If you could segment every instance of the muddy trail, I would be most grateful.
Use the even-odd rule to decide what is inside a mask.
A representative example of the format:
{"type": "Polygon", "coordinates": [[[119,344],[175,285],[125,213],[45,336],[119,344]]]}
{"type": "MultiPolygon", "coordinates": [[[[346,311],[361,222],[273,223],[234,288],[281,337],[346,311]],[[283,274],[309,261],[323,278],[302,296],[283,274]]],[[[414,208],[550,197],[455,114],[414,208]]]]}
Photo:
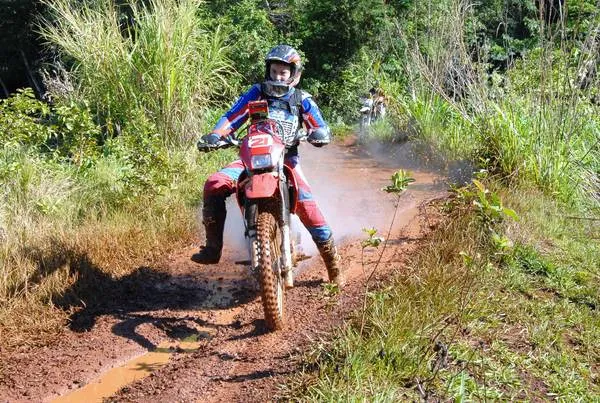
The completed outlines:
{"type": "Polygon", "coordinates": [[[224,256],[218,265],[201,266],[189,261],[198,246],[194,245],[165,258],[151,267],[140,268],[126,278],[98,285],[99,297],[72,315],[69,327],[52,346],[22,351],[2,358],[0,378],[0,401],[55,401],[60,402],[123,401],[263,401],[277,398],[281,384],[298,372],[302,356],[316,340],[327,338],[335,328],[362,306],[366,279],[376,267],[369,286],[376,287],[402,268],[410,254],[439,221],[437,210],[430,202],[446,197],[445,180],[434,172],[420,168],[407,146],[376,151],[349,145],[334,145],[321,149],[304,145],[301,149],[303,169],[334,232],[349,280],[344,292],[334,295],[326,285],[326,270],[307,232],[297,224],[306,258],[298,265],[295,287],[286,293],[287,326],[283,331],[268,334],[264,326],[260,301],[242,261],[247,259],[239,210],[229,201],[224,256]],[[399,196],[381,191],[395,171],[402,168],[410,170],[416,181],[399,196]],[[364,227],[375,227],[387,241],[385,248],[361,248],[364,227]]]}

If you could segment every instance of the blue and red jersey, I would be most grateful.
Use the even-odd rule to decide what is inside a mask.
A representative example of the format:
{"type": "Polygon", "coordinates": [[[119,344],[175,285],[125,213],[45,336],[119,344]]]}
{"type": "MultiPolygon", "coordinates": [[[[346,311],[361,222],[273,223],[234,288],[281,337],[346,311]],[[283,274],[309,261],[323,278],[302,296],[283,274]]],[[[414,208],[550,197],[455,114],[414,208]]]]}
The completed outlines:
{"type": "MultiPolygon", "coordinates": [[[[249,115],[248,104],[249,102],[262,99],[271,100],[289,101],[293,91],[301,91],[294,88],[286,96],[279,98],[273,98],[265,97],[261,90],[260,84],[254,84],[249,90],[242,95],[230,109],[219,119],[212,132],[224,137],[235,132],[238,129],[247,121],[249,115]]],[[[319,109],[309,93],[302,91],[302,119],[307,130],[309,131],[319,128],[327,128],[327,124],[323,118],[319,109]]]]}

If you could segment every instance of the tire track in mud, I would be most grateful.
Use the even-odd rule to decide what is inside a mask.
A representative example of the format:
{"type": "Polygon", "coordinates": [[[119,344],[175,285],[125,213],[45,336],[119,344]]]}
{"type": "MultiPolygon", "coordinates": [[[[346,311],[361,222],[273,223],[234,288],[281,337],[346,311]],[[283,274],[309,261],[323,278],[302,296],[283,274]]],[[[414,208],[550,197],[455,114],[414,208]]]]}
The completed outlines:
{"type": "MultiPolygon", "coordinates": [[[[277,396],[278,385],[298,370],[304,352],[315,341],[325,337],[356,309],[361,307],[364,288],[364,277],[360,241],[364,238],[360,229],[373,226],[379,229],[379,234],[386,237],[391,218],[396,211],[396,219],[375,282],[384,280],[390,273],[401,268],[406,257],[416,244],[434,225],[436,218],[433,212],[428,216],[426,204],[430,200],[442,197],[444,185],[437,183],[439,177],[427,172],[413,171],[417,183],[398,199],[379,190],[388,184],[392,173],[399,168],[397,161],[380,161],[363,157],[353,149],[340,147],[323,159],[319,150],[303,154],[302,165],[326,217],[334,229],[348,273],[349,284],[341,295],[328,298],[322,286],[326,273],[320,257],[314,256],[300,266],[295,288],[287,293],[286,305],[288,318],[286,329],[276,333],[267,333],[261,321],[262,311],[259,299],[236,308],[235,321],[204,350],[190,357],[181,357],[179,362],[160,370],[155,377],[148,378],[118,396],[118,400],[137,401],[151,400],[206,401],[266,401],[277,396]],[[319,174],[320,182],[314,181],[319,174]]],[[[379,256],[376,250],[366,252],[367,267],[372,267],[379,256]]],[[[315,255],[315,248],[305,243],[305,248],[315,255]]],[[[303,239],[307,239],[307,233],[303,233],[303,239]]]]}
{"type": "Polygon", "coordinates": [[[67,333],[54,348],[23,353],[9,370],[6,385],[0,382],[0,394],[7,400],[50,400],[101,378],[103,373],[168,341],[195,339],[199,348],[195,351],[173,348],[168,363],[161,367],[151,368],[149,376],[127,386],[108,400],[121,401],[266,401],[276,396],[278,384],[297,372],[302,356],[314,341],[325,337],[361,306],[366,276],[362,262],[369,271],[378,259],[379,250],[361,250],[362,227],[376,227],[380,236],[386,237],[392,216],[397,215],[381,262],[373,279],[374,283],[382,282],[392,273],[401,269],[406,258],[435,224],[437,218],[433,208],[427,208],[428,201],[443,197],[445,186],[438,175],[419,169],[407,156],[407,149],[400,147],[394,153],[387,149],[383,155],[366,154],[357,148],[332,145],[321,149],[305,146],[301,148],[302,166],[319,204],[333,229],[348,272],[348,285],[340,295],[329,296],[322,284],[326,277],[326,270],[307,232],[300,228],[304,252],[313,256],[299,264],[295,288],[286,294],[287,325],[283,331],[267,334],[262,317],[262,304],[244,266],[236,263],[247,259],[240,215],[232,201],[228,203],[226,242],[222,262],[218,265],[199,266],[189,260],[196,247],[191,247],[165,260],[153,274],[133,284],[131,297],[114,301],[112,305],[94,307],[94,325],[85,333],[67,333]],[[398,197],[381,192],[395,170],[411,168],[416,182],[398,197]],[[45,384],[34,381],[45,377],[45,384]]]}

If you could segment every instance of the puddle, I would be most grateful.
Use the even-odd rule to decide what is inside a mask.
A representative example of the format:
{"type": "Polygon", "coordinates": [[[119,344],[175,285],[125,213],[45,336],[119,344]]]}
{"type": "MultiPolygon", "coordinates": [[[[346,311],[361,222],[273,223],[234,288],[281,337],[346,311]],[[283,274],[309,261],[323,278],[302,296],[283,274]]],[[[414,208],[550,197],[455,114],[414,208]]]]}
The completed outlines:
{"type": "MultiPolygon", "coordinates": [[[[94,402],[102,402],[104,398],[111,396],[117,392],[123,387],[135,381],[142,379],[166,364],[174,353],[191,352],[196,351],[200,345],[199,341],[183,341],[177,342],[163,343],[154,350],[132,360],[120,367],[111,369],[100,378],[93,381],[81,388],[58,398],[52,401],[57,403],[94,402]]],[[[201,338],[204,333],[200,333],[201,338]]]]}
{"type": "Polygon", "coordinates": [[[117,393],[120,389],[129,384],[144,378],[168,363],[172,355],[176,353],[190,353],[198,350],[203,341],[212,338],[216,333],[218,326],[231,323],[237,311],[233,310],[216,312],[214,327],[198,328],[196,333],[186,339],[161,343],[155,350],[144,354],[131,360],[122,366],[109,370],[99,378],[92,381],[81,388],[53,400],[53,403],[103,402],[103,400],[117,393]]]}

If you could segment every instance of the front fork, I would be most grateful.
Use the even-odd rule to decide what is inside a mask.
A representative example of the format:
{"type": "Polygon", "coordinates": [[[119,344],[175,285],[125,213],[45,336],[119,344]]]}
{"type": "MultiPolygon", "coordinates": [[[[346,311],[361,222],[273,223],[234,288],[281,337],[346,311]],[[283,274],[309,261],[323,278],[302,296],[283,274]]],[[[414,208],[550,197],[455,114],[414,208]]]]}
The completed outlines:
{"type": "MultiPolygon", "coordinates": [[[[285,180],[281,180],[279,188],[280,195],[280,200],[282,200],[280,214],[281,218],[279,224],[281,231],[281,249],[282,253],[281,260],[281,273],[275,273],[284,277],[286,287],[289,288],[293,287],[293,262],[291,244],[291,229],[289,206],[289,191],[285,180]]],[[[258,203],[248,203],[244,209],[245,215],[245,234],[248,239],[249,244],[250,260],[252,272],[256,275],[258,266],[258,253],[257,230],[256,226],[258,213],[258,203]]]]}
{"type": "Polygon", "coordinates": [[[289,189],[284,178],[280,180],[280,196],[282,201],[281,206],[282,249],[283,268],[282,273],[287,288],[293,288],[293,268],[291,233],[290,227],[291,223],[290,208],[290,199],[289,189]]]}
{"type": "Polygon", "coordinates": [[[259,254],[258,252],[257,229],[258,205],[255,203],[248,203],[246,200],[244,212],[245,235],[248,241],[250,262],[252,274],[256,277],[258,273],[258,258],[259,254]]]}

